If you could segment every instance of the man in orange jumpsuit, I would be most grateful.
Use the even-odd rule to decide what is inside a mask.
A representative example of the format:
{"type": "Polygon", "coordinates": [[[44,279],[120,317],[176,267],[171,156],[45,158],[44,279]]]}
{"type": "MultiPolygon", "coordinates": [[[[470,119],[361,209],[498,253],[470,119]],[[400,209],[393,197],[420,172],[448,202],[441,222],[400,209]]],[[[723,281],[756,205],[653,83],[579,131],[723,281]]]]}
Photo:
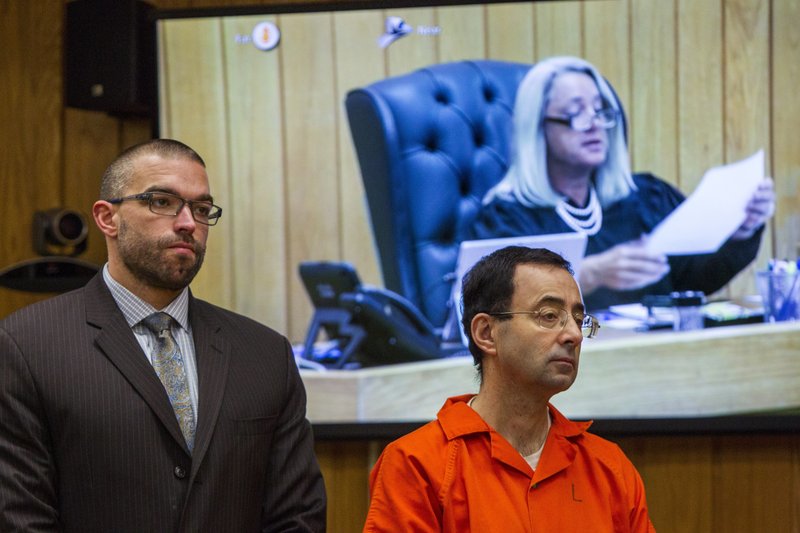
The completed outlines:
{"type": "Polygon", "coordinates": [[[465,276],[463,286],[463,324],[481,381],[478,394],[449,398],[434,421],[386,446],[370,477],[371,501],[364,532],[549,532],[654,532],[648,515],[644,487],[638,472],[617,445],[586,432],[590,423],[570,422],[549,403],[550,397],[569,388],[576,378],[582,338],[592,336],[599,326],[593,316],[587,315],[569,263],[549,250],[509,247],[485,257],[465,276]]]}

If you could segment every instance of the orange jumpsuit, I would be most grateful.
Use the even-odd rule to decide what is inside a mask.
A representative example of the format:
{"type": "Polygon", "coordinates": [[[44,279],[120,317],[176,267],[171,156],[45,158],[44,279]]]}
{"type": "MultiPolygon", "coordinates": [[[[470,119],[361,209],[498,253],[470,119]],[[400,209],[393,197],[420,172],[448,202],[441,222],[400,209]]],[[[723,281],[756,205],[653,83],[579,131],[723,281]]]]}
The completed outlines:
{"type": "Polygon", "coordinates": [[[448,399],[435,420],[388,445],[371,472],[370,481],[371,500],[364,532],[450,532],[454,533],[589,532],[594,533],[655,532],[648,515],[643,483],[636,469],[617,445],[587,432],[590,422],[571,422],[550,405],[552,424],[535,473],[515,449],[466,404],[472,394],[448,399]]]}

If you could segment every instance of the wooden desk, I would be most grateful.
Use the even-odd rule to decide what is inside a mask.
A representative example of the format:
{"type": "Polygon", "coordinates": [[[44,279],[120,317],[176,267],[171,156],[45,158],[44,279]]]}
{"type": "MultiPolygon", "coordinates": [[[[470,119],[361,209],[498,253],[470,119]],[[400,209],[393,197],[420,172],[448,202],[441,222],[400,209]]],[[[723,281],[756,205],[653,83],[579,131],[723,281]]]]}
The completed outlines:
{"type": "MultiPolygon", "coordinates": [[[[660,332],[613,338],[586,340],[583,346],[578,377],[571,389],[554,397],[553,402],[566,416],[576,419],[668,418],[729,415],[800,407],[800,322],[776,324],[756,324],[709,329],[692,332],[660,332]]],[[[478,390],[478,381],[470,356],[427,362],[391,365],[355,370],[301,371],[308,396],[308,417],[314,423],[413,422],[432,420],[447,397],[478,390]]]]}

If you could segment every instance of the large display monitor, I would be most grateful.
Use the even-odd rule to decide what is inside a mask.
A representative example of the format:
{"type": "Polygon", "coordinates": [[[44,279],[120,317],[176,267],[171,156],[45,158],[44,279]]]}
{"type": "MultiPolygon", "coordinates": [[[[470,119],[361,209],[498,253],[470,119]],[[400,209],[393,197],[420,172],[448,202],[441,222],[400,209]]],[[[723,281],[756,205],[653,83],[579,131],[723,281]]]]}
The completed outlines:
{"type": "MultiPolygon", "coordinates": [[[[681,57],[681,64],[652,47],[660,37],[638,28],[647,14],[629,2],[581,0],[552,2],[391,2],[326,3],[314,2],[244,8],[178,10],[157,12],[159,100],[158,134],[183,140],[206,157],[216,203],[225,206],[225,220],[213,229],[205,268],[192,287],[197,294],[285,331],[295,343],[301,342],[313,310],[295,270],[302,261],[339,260],[354,264],[365,283],[382,284],[360,175],[343,105],[348,90],[432,64],[468,59],[495,59],[533,64],[538,58],[565,54],[582,56],[596,64],[616,89],[627,109],[633,168],[654,171],[689,193],[707,168],[750,154],[756,146],[741,146],[737,154],[721,132],[736,129],[740,114],[727,113],[721,99],[737,88],[719,64],[722,42],[710,36],[702,21],[719,24],[719,13],[697,11],[691,24],[670,18],[665,35],[671,40],[680,30],[680,49],[717,42],[713,53],[681,57]],[[682,118],[697,121],[697,128],[687,128],[682,118]]],[[[660,365],[650,360],[646,340],[640,350],[624,340],[625,364],[636,365],[637,353],[654,376],[680,375],[684,386],[670,391],[669,380],[653,380],[658,390],[646,391],[628,381],[643,378],[639,370],[611,364],[587,373],[603,383],[579,383],[583,389],[596,390],[599,405],[619,392],[613,414],[592,412],[592,402],[580,403],[575,414],[583,418],[598,418],[613,431],[797,430],[800,426],[798,331],[782,327],[774,338],[768,326],[741,326],[726,342],[724,330],[700,337],[689,349],[700,346],[713,352],[718,344],[754,347],[751,362],[740,352],[727,363],[724,354],[715,353],[692,373],[685,358],[676,358],[682,368],[671,368],[668,356],[660,365]],[[651,405],[657,394],[661,411],[641,407],[651,405]],[[788,354],[781,362],[763,354],[788,354]]],[[[727,294],[753,294],[752,269],[741,275],[727,294]]],[[[767,257],[784,253],[779,234],[775,250],[767,238],[755,267],[762,266],[767,257]]],[[[597,351],[598,357],[614,357],[613,341],[597,351]]],[[[660,354],[669,353],[662,340],[656,340],[660,354]]],[[[585,348],[584,360],[592,356],[593,348],[585,348]]],[[[687,346],[683,338],[675,346],[687,346]]]]}

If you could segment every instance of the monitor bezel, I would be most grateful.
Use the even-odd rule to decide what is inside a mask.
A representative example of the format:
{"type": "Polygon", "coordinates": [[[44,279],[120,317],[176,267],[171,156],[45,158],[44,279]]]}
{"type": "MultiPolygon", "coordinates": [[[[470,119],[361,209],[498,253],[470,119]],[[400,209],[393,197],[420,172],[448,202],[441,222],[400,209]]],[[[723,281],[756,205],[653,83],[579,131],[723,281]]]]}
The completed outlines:
{"type": "MultiPolygon", "coordinates": [[[[592,432],[609,437],[670,435],[727,435],[750,434],[792,434],[800,432],[800,412],[783,414],[740,414],[710,417],[706,416],[687,417],[593,419],[592,432]]],[[[391,9],[520,3],[545,3],[555,0],[438,0],[434,3],[417,0],[398,0],[389,5],[374,0],[333,2],[327,1],[300,0],[295,2],[282,2],[273,4],[217,7],[198,7],[174,9],[155,9],[151,15],[154,24],[159,20],[216,17],[334,12],[391,9]]],[[[321,440],[393,439],[414,430],[429,421],[354,422],[313,422],[315,433],[321,440]]],[[[159,102],[158,97],[152,119],[154,138],[159,134],[159,102]]]]}

